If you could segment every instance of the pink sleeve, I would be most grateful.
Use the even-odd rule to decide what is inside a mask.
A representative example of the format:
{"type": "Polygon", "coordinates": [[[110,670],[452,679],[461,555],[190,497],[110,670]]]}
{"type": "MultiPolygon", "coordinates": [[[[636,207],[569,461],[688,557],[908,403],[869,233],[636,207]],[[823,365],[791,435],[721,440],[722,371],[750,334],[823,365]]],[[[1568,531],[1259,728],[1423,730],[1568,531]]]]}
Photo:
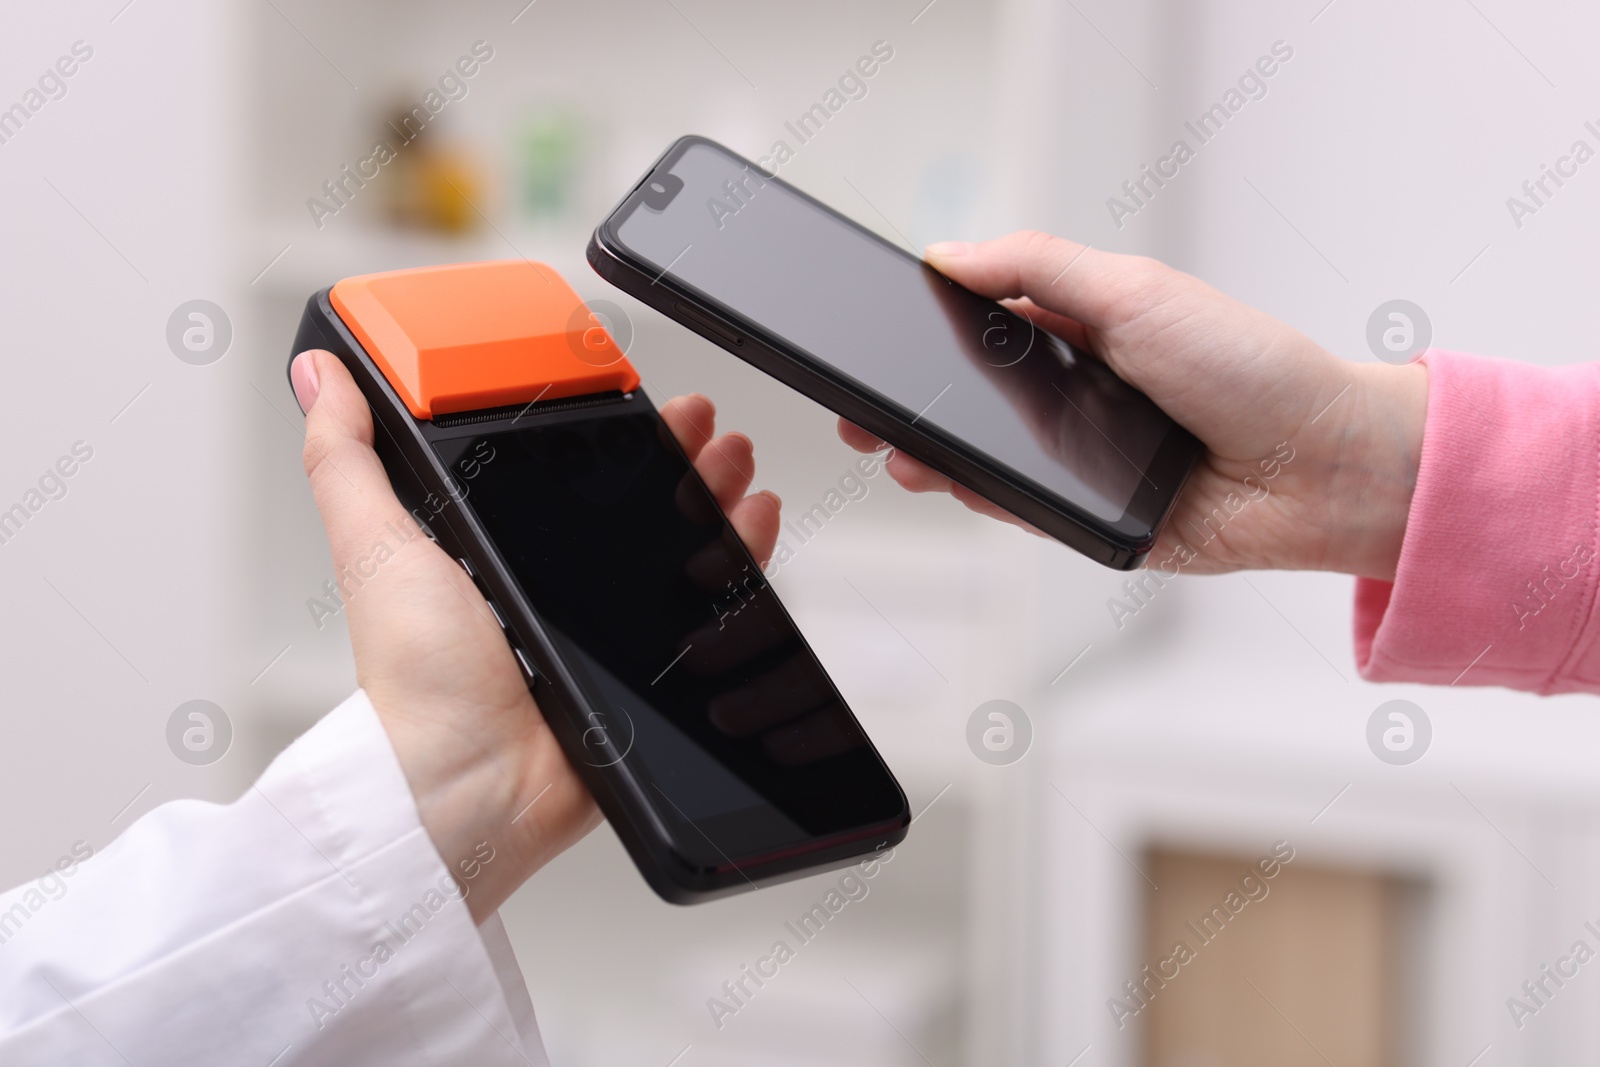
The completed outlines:
{"type": "Polygon", "coordinates": [[[1600,690],[1600,623],[1597,619],[1596,531],[1600,476],[1600,365],[1548,368],[1435,351],[1426,360],[1430,375],[1428,408],[1419,475],[1394,583],[1358,579],[1355,601],[1355,650],[1359,670],[1369,680],[1505,686],[1542,693],[1600,690]]]}

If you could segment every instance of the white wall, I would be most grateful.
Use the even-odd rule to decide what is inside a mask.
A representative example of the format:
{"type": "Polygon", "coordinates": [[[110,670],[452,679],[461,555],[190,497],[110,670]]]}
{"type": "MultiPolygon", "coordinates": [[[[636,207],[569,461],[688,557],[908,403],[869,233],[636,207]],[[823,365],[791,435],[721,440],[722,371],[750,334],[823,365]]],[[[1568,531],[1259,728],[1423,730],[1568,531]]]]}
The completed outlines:
{"type": "Polygon", "coordinates": [[[184,8],[145,2],[116,15],[119,4],[17,9],[0,38],[0,97],[9,107],[77,40],[94,51],[70,79],[65,97],[45,104],[0,150],[0,272],[0,320],[4,325],[7,418],[0,458],[0,499],[15,504],[75,441],[86,441],[94,456],[71,477],[67,496],[43,506],[0,551],[0,676],[4,677],[6,743],[0,752],[3,840],[0,881],[11,885],[42,869],[81,839],[98,848],[152,805],[179,795],[226,796],[239,784],[232,767],[191,768],[170,756],[163,736],[168,715],[181,703],[199,697],[236,710],[265,658],[238,640],[240,570],[250,566],[252,552],[232,536],[233,518],[249,495],[240,474],[243,442],[231,432],[228,412],[262,402],[249,390],[238,350],[210,366],[190,366],[173,357],[164,339],[168,316],[182,301],[205,297],[231,310],[239,337],[252,328],[241,294],[250,279],[232,236],[239,228],[238,90],[230,61],[241,48],[228,8],[203,5],[184,8]]]}

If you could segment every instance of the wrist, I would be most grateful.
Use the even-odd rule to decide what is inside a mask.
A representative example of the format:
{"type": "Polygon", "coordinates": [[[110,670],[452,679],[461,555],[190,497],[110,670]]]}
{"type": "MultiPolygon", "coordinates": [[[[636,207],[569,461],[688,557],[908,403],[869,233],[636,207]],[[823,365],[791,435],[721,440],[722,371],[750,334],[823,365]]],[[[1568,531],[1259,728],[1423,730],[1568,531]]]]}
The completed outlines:
{"type": "Polygon", "coordinates": [[[520,850],[512,839],[521,823],[515,823],[518,776],[510,765],[512,745],[500,750],[476,750],[460,743],[440,744],[428,722],[415,723],[406,714],[392,710],[378,696],[373,703],[405,775],[421,823],[447,871],[459,887],[475,922],[483,922],[533,871],[519,859],[520,850]]]}
{"type": "Polygon", "coordinates": [[[513,714],[518,724],[487,747],[466,744],[459,726],[446,729],[442,739],[431,723],[412,730],[403,715],[384,720],[417,804],[419,816],[441,860],[462,890],[474,921],[481,924],[538,870],[601,822],[597,807],[531,702],[513,714]]]}
{"type": "Polygon", "coordinates": [[[1401,366],[1362,364],[1350,366],[1352,402],[1348,418],[1340,424],[1341,438],[1331,480],[1330,506],[1334,511],[1332,529],[1344,528],[1344,550],[1334,569],[1370,579],[1394,581],[1419,472],[1428,398],[1428,370],[1421,362],[1401,366]]]}
{"type": "Polygon", "coordinates": [[[413,792],[420,820],[444,866],[461,889],[475,922],[482,922],[527,876],[519,873],[515,851],[509,847],[507,829],[514,814],[509,775],[496,767],[493,756],[468,762],[445,763],[426,751],[424,746],[403,746],[397,737],[395,745],[413,792]],[[407,747],[414,758],[407,758],[407,747]]]}

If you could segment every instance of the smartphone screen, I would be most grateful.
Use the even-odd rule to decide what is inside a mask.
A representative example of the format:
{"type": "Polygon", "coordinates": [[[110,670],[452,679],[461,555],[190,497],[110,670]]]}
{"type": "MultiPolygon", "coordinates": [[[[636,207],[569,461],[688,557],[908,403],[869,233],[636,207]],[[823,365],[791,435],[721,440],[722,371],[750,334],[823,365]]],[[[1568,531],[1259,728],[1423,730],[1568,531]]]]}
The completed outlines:
{"type": "Polygon", "coordinates": [[[900,410],[903,416],[1109,523],[1125,515],[1173,424],[1154,404],[1103,365],[995,303],[954,284],[913,256],[713,144],[690,139],[677,146],[612,218],[613,233],[628,253],[707,299],[707,305],[766,333],[900,410]]]}
{"type": "Polygon", "coordinates": [[[632,774],[677,831],[673,836],[704,867],[721,867],[747,856],[889,823],[899,818],[905,803],[896,783],[657,414],[636,409],[607,413],[601,407],[583,417],[437,441],[433,445],[466,489],[465,505],[476,514],[593,705],[611,710],[596,715],[584,737],[585,759],[632,774]]]}

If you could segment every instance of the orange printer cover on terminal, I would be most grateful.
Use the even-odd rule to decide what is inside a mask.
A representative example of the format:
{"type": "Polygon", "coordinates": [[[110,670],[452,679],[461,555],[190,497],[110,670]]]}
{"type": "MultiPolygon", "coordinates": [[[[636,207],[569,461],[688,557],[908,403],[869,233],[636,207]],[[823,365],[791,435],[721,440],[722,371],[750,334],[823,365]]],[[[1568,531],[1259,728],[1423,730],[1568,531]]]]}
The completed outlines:
{"type": "Polygon", "coordinates": [[[617,344],[564,279],[550,267],[523,259],[417,268],[347,278],[332,286],[330,303],[417,419],[430,419],[442,414],[614,391],[630,392],[639,386],[639,376],[617,344]]]}

